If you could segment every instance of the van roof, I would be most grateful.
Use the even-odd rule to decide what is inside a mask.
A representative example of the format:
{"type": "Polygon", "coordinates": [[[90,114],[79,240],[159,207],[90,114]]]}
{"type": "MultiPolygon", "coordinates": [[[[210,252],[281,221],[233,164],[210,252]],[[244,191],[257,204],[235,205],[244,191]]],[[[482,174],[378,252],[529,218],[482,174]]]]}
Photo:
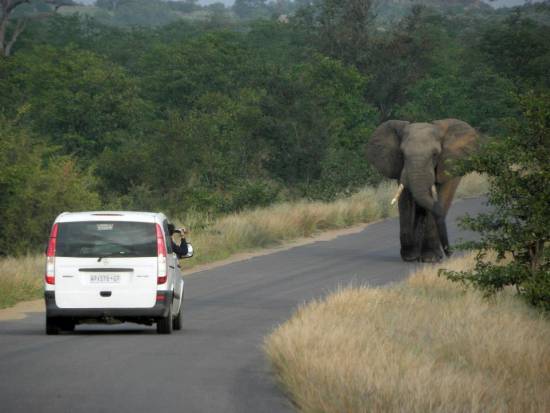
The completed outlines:
{"type": "Polygon", "coordinates": [[[84,211],[80,212],[63,212],[56,218],[55,222],[70,222],[93,221],[124,221],[147,222],[161,222],[166,218],[164,214],[156,212],[146,212],[124,211],[84,211]]]}

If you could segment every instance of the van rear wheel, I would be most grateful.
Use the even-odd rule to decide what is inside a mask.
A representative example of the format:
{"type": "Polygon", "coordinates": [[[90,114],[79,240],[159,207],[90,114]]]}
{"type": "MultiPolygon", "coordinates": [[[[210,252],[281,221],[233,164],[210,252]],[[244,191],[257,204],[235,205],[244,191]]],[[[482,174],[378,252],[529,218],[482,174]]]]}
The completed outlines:
{"type": "Polygon", "coordinates": [[[167,316],[159,319],[157,321],[157,333],[160,334],[171,334],[173,329],[173,323],[172,316],[171,307],[170,305],[167,316]]]}
{"type": "Polygon", "coordinates": [[[64,331],[69,332],[73,332],[75,329],[75,322],[71,320],[63,320],[63,321],[60,325],[61,330],[64,331]]]}
{"type": "Polygon", "coordinates": [[[173,329],[176,330],[180,330],[182,329],[183,317],[183,298],[180,303],[180,307],[178,313],[178,314],[173,320],[173,329]]]}
{"type": "Polygon", "coordinates": [[[51,317],[46,316],[46,334],[49,335],[58,335],[61,329],[60,325],[59,320],[56,319],[51,317]]]}

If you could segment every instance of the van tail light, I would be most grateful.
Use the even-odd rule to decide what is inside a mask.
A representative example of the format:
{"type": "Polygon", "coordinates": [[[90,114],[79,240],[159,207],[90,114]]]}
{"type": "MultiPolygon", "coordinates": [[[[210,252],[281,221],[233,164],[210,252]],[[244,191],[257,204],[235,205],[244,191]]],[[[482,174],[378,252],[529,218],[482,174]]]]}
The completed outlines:
{"type": "Polygon", "coordinates": [[[161,228],[159,224],[156,224],[157,253],[158,259],[157,258],[158,265],[157,284],[163,284],[167,282],[167,250],[164,236],[161,228]]]}
{"type": "Polygon", "coordinates": [[[47,284],[54,285],[55,283],[55,261],[56,245],[58,229],[58,225],[57,223],[53,225],[51,232],[46,253],[46,266],[45,281],[47,284]]]}

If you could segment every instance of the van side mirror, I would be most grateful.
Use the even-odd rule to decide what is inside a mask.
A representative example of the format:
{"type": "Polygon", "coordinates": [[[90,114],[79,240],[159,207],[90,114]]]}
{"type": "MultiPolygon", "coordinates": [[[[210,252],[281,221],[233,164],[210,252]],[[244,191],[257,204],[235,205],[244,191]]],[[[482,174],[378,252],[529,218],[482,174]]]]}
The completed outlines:
{"type": "Polygon", "coordinates": [[[187,243],[188,251],[188,253],[184,256],[181,258],[189,258],[193,257],[194,253],[193,247],[191,243],[187,243]]]}

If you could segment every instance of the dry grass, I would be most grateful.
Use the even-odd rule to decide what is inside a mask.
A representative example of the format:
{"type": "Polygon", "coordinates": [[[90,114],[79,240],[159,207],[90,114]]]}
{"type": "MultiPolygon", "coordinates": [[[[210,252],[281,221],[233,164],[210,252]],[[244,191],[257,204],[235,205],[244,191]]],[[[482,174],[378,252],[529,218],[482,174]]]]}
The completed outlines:
{"type": "Polygon", "coordinates": [[[472,172],[462,178],[459,187],[457,188],[456,197],[459,198],[477,197],[487,193],[489,188],[489,180],[487,175],[472,172]]]}
{"type": "MultiPolygon", "coordinates": [[[[302,306],[290,320],[276,329],[265,341],[265,348],[277,377],[300,411],[309,412],[549,412],[550,405],[550,321],[532,310],[510,293],[504,293],[489,301],[473,290],[464,291],[458,286],[436,275],[436,267],[428,266],[404,282],[387,288],[345,288],[323,299],[302,306]]],[[[444,263],[447,268],[463,269],[472,266],[472,256],[444,263]]]]}
{"type": "Polygon", "coordinates": [[[0,308],[12,306],[18,302],[35,298],[40,297],[43,291],[43,274],[45,267],[45,261],[42,255],[31,255],[15,258],[10,257],[0,259],[0,308]]]}
{"type": "MultiPolygon", "coordinates": [[[[238,252],[250,251],[272,246],[301,237],[307,237],[325,230],[342,228],[383,218],[397,215],[397,209],[390,206],[390,201],[396,191],[397,183],[382,183],[378,188],[367,188],[349,197],[330,202],[311,202],[305,201],[279,204],[264,208],[229,215],[213,221],[199,214],[193,214],[186,218],[184,225],[192,230],[189,238],[196,251],[195,257],[185,263],[185,268],[226,258],[238,252]]],[[[0,258],[0,308],[8,307],[21,300],[37,298],[41,296],[42,277],[44,261],[42,255],[17,258],[0,258]]],[[[462,196],[471,196],[479,194],[470,188],[479,188],[479,184],[467,184],[472,180],[465,177],[459,189],[462,196]],[[467,183],[466,191],[460,189],[467,183]]],[[[474,182],[481,181],[475,177],[474,182]]]]}

